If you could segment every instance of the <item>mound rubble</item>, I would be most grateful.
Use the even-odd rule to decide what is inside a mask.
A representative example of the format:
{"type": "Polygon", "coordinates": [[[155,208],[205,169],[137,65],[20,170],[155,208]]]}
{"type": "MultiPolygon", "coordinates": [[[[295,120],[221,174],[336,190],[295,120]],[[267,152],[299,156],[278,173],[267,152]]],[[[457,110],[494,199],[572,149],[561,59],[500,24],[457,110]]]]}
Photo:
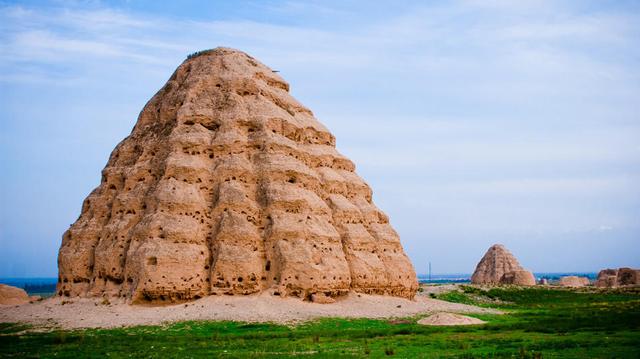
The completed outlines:
{"type": "Polygon", "coordinates": [[[307,109],[289,94],[289,84],[274,71],[243,52],[224,47],[192,55],[180,65],[168,81],[144,107],[130,135],[117,145],[102,173],[101,183],[83,202],[80,218],[64,233],[58,259],[59,273],[57,293],[62,296],[93,296],[124,297],[133,302],[171,302],[191,300],[211,295],[245,295],[263,292],[326,302],[352,291],[412,298],[418,287],[415,271],[387,217],[372,201],[372,190],[355,172],[355,164],[335,149],[336,139],[307,109]]]}

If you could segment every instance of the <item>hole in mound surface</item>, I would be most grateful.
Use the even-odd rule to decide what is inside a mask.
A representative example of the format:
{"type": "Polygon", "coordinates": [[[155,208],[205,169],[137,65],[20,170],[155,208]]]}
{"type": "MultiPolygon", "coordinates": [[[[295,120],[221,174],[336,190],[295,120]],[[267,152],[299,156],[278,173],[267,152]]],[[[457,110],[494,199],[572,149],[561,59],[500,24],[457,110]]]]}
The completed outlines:
{"type": "Polygon", "coordinates": [[[157,265],[157,258],[155,257],[149,257],[147,260],[147,264],[150,265],[157,265]]]}
{"type": "Polygon", "coordinates": [[[201,123],[201,125],[211,131],[216,131],[220,126],[220,125],[216,123],[212,123],[204,124],[201,123]]]}

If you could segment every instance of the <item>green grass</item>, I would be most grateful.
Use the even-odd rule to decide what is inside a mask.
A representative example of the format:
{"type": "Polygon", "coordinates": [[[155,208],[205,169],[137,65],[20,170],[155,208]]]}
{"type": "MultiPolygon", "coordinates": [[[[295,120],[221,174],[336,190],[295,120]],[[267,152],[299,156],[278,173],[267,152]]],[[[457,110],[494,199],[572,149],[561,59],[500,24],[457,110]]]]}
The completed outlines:
{"type": "Polygon", "coordinates": [[[495,289],[484,291],[466,286],[463,293],[447,293],[438,297],[452,301],[497,307],[507,311],[508,315],[476,315],[489,323],[483,326],[463,327],[426,327],[415,324],[416,317],[405,320],[325,319],[290,327],[272,324],[252,324],[233,322],[184,322],[166,326],[146,326],[121,329],[97,330],[56,331],[46,333],[24,332],[26,326],[13,324],[0,324],[0,357],[58,357],[164,358],[179,357],[271,357],[305,356],[318,357],[382,357],[431,358],[446,357],[573,358],[640,358],[640,293],[630,292],[586,293],[538,288],[524,289],[495,289]]]}

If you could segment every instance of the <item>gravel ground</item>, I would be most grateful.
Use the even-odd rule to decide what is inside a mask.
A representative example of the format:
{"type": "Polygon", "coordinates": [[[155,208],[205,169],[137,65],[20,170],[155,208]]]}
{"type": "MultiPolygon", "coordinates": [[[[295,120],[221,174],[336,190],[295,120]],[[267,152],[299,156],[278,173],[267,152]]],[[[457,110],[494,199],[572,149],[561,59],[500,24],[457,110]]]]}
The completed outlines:
{"type": "Polygon", "coordinates": [[[296,298],[281,298],[264,293],[259,295],[245,296],[211,296],[187,303],[161,306],[128,305],[124,300],[114,301],[109,304],[103,304],[101,298],[76,298],[67,300],[57,297],[18,306],[0,306],[0,322],[19,322],[32,324],[38,327],[58,327],[66,329],[85,328],[108,328],[139,325],[155,325],[172,322],[191,320],[228,320],[250,322],[294,323],[324,317],[369,318],[386,318],[403,317],[440,312],[473,313],[501,313],[496,310],[432,299],[424,295],[418,295],[414,300],[385,296],[368,295],[352,293],[332,304],[320,304],[302,301],[296,298]]]}

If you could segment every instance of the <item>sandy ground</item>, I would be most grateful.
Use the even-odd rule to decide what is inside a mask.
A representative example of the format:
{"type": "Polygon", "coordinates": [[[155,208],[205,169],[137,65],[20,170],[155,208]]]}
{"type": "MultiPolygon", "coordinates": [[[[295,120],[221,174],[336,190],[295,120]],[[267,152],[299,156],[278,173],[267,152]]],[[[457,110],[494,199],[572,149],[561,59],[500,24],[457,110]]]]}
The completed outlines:
{"type": "Polygon", "coordinates": [[[378,296],[352,293],[332,304],[321,304],[305,302],[295,298],[279,298],[265,293],[260,295],[227,297],[211,296],[187,303],[164,306],[150,306],[130,305],[123,301],[116,302],[112,301],[109,305],[102,304],[102,299],[75,298],[69,302],[57,297],[18,306],[0,306],[0,322],[19,322],[32,324],[38,327],[60,327],[65,329],[84,328],[107,328],[140,325],[155,325],[172,322],[191,320],[229,320],[251,322],[295,323],[322,317],[379,318],[405,317],[440,312],[473,313],[501,313],[495,310],[437,300],[424,295],[419,295],[413,300],[384,296],[378,296]]]}

